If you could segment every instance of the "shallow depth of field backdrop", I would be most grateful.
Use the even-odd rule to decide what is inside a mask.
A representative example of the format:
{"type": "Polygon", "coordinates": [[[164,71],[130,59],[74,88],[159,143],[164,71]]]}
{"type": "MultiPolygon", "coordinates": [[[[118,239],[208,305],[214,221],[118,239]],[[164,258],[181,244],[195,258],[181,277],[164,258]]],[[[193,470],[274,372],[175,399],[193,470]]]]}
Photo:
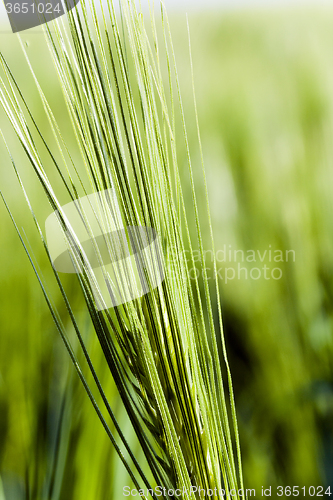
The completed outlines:
{"type": "MultiPolygon", "coordinates": [[[[222,291],[224,324],[236,396],[246,487],[259,489],[263,486],[333,486],[333,60],[333,10],[329,8],[307,8],[298,7],[191,13],[189,17],[199,116],[218,257],[219,280],[222,291]],[[256,259],[242,262],[242,251],[256,259]]],[[[32,498],[103,500],[121,498],[123,486],[131,484],[71,366],[67,354],[54,326],[35,277],[5,209],[1,203],[0,288],[0,499],[13,500],[24,498],[27,478],[35,494],[32,498]]],[[[0,140],[0,174],[1,188],[43,271],[48,277],[50,270],[4,146],[0,140]]],[[[39,28],[21,34],[61,126],[72,140],[60,89],[39,28]]],[[[200,168],[200,157],[196,143],[185,13],[171,13],[171,23],[194,156],[194,167],[200,168]]],[[[41,104],[15,36],[2,30],[0,44],[41,126],[45,120],[41,104]]],[[[38,214],[49,215],[50,209],[12,133],[11,147],[38,214]]],[[[96,342],[88,328],[85,335],[90,342],[110,399],[129,439],[134,443],[135,439],[103,362],[96,342]]],[[[80,311],[83,303],[75,281],[70,276],[65,282],[76,311],[80,311]]],[[[54,285],[54,300],[61,312],[64,306],[54,285]]],[[[10,126],[0,111],[1,130],[10,126]]],[[[81,326],[87,324],[83,306],[81,326]]],[[[45,121],[46,138],[52,139],[45,121]]],[[[210,257],[207,253],[206,267],[210,268],[210,257]]]]}

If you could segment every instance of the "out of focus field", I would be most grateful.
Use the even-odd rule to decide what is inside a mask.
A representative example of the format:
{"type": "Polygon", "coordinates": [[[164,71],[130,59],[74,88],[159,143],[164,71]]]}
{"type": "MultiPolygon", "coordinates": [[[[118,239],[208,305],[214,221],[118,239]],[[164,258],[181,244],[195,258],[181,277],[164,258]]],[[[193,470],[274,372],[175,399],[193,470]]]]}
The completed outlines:
{"type": "MultiPolygon", "coordinates": [[[[333,494],[333,120],[333,10],[313,10],[297,9],[191,16],[190,20],[194,73],[216,248],[221,258],[219,281],[222,291],[225,332],[236,396],[246,487],[261,490],[261,486],[331,486],[333,494]],[[251,279],[250,270],[265,266],[282,270],[281,279],[251,279]],[[256,262],[242,262],[240,251],[237,259],[222,260],[224,249],[255,251],[256,262]],[[279,250],[284,257],[280,262],[269,262],[269,251],[279,250]],[[235,268],[235,278],[225,283],[225,268],[235,268]],[[247,279],[245,270],[238,276],[238,264],[249,269],[247,279]],[[295,258],[285,259],[286,250],[293,250],[295,258]]],[[[51,319],[40,289],[5,209],[1,206],[0,326],[0,500],[22,499],[29,483],[33,499],[117,499],[122,497],[122,487],[130,483],[77,379],[51,319]]],[[[65,323],[66,312],[57,292],[42,247],[4,147],[1,143],[1,188],[41,267],[65,323]]],[[[202,189],[199,154],[194,121],[185,14],[172,20],[176,53],[188,120],[194,167],[198,172],[198,195],[202,189]]],[[[22,37],[63,130],[71,137],[59,88],[40,35],[27,32],[22,37]]],[[[41,105],[18,45],[13,43],[14,35],[0,35],[0,44],[46,137],[51,138],[41,105]]],[[[29,192],[41,226],[51,210],[1,111],[0,123],[29,192]]],[[[134,438],[105,367],[101,361],[99,373],[109,388],[108,394],[130,440],[134,438]]],[[[75,281],[67,277],[66,286],[76,311],[84,310],[75,281]]],[[[102,358],[93,337],[90,344],[96,361],[102,358]]],[[[88,324],[83,312],[80,327],[88,324]]],[[[80,162],[79,155],[74,151],[74,161],[80,162]]],[[[74,331],[69,335],[75,346],[74,331]]],[[[211,267],[208,255],[206,266],[211,267]]]]}

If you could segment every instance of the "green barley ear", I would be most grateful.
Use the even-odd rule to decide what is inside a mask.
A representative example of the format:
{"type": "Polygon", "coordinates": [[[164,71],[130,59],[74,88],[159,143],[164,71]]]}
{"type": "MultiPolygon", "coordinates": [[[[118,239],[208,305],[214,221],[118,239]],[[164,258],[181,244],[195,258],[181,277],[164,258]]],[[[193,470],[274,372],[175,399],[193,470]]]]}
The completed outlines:
{"type": "Polygon", "coordinates": [[[38,216],[33,212],[13,157],[12,162],[49,258],[61,293],[103,403],[131,459],[130,464],[123,454],[95,400],[68,339],[66,331],[27,248],[27,252],[35,270],[57,327],[87,392],[111,440],[137,488],[153,488],[155,484],[171,489],[181,489],[184,498],[198,498],[197,488],[215,491],[215,498],[242,498],[229,492],[243,488],[239,441],[231,378],[224,342],[218,283],[211,291],[204,265],[205,244],[201,232],[199,212],[205,211],[211,239],[207,246],[214,249],[206,188],[206,201],[197,203],[192,164],[173,46],[167,16],[162,2],[160,29],[156,24],[153,7],[151,11],[151,32],[147,33],[144,17],[133,1],[121,0],[122,23],[118,19],[113,1],[109,0],[106,6],[82,1],[65,17],[45,26],[46,39],[60,82],[75,136],[75,144],[67,144],[30,63],[27,59],[58,148],[57,155],[53,154],[35,120],[27,98],[20,89],[3,56],[0,95],[1,103],[40,182],[54,212],[52,226],[45,240],[38,216]],[[61,280],[64,269],[77,277],[91,321],[103,351],[104,356],[155,480],[150,484],[120,428],[98,378],[61,280]],[[51,182],[39,146],[42,142],[67,191],[69,205],[63,206],[51,182]],[[186,207],[179,168],[179,148],[186,146],[187,172],[193,201],[186,207]],[[67,262],[62,269],[50,241],[55,227],[67,262]],[[193,276],[195,248],[200,254],[203,272],[202,281],[193,276]],[[189,209],[195,216],[195,236],[191,238],[187,215],[189,209]],[[74,146],[81,152],[81,164],[73,161],[71,151],[74,146]],[[217,346],[217,335],[222,337],[223,358],[221,362],[217,346]],[[217,305],[217,325],[214,319],[213,303],[217,305]],[[166,69],[168,77],[166,84],[162,76],[166,69]],[[86,238],[81,237],[80,230],[88,232],[86,238]]]}

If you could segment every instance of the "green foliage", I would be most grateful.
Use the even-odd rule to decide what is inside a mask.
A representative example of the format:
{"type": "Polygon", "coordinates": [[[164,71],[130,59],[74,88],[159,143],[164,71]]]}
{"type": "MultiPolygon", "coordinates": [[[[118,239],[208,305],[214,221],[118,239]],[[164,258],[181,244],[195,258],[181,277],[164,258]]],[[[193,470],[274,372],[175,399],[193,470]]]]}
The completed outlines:
{"type": "MultiPolygon", "coordinates": [[[[161,58],[154,17],[151,15],[153,47],[149,43],[142,17],[136,10],[134,3],[123,2],[123,39],[120,33],[113,3],[104,9],[99,21],[94,3],[82,4],[68,14],[68,26],[55,21],[53,34],[46,25],[46,37],[62,89],[77,148],[81,154],[81,165],[73,161],[72,154],[30,63],[26,57],[58,149],[58,159],[35,120],[33,111],[3,55],[0,99],[4,110],[30,163],[32,174],[36,175],[52,208],[57,211],[92,327],[147,462],[152,478],[148,479],[121,429],[97,373],[73,307],[58,273],[54,269],[54,276],[65,305],[65,320],[54,303],[47,284],[5,200],[5,204],[35,272],[53,319],[81,381],[105,430],[136,488],[152,489],[155,484],[170,490],[181,489],[185,498],[198,498],[193,487],[229,492],[242,487],[242,477],[239,440],[230,371],[223,342],[223,353],[230,404],[225,396],[215,331],[223,332],[218,283],[214,289],[219,313],[216,329],[207,277],[203,278],[204,293],[200,292],[198,280],[190,281],[189,268],[183,258],[185,248],[189,250],[193,267],[193,248],[189,231],[177,157],[177,136],[182,137],[186,152],[198,249],[203,261],[204,251],[184,114],[170,33],[165,13],[162,8],[163,60],[161,58]],[[95,273],[73,228],[68,223],[59,198],[65,194],[68,201],[79,199],[80,195],[111,189],[118,201],[121,213],[115,219],[116,228],[144,226],[156,229],[161,239],[165,262],[165,280],[155,289],[149,281],[150,292],[141,298],[101,311],[96,302],[102,292],[95,273]],[[68,330],[74,330],[86,364],[99,394],[100,401],[96,400],[70,340],[68,330]],[[49,167],[39,151],[44,151],[65,189],[58,191],[49,176],[49,167]],[[161,70],[162,62],[167,66],[169,86],[164,87],[161,70]],[[111,429],[100,407],[101,401],[113,425],[111,429]],[[127,458],[117,443],[114,429],[127,452],[127,458]],[[179,114],[181,126],[176,130],[175,109],[179,114]]],[[[68,472],[65,461],[69,444],[59,437],[67,432],[59,430],[55,438],[54,465],[40,494],[46,497],[58,498],[61,493],[61,480],[68,472]]],[[[8,149],[13,166],[50,262],[50,252],[14,158],[8,149]]],[[[105,242],[112,259],[110,231],[113,208],[108,198],[101,207],[106,224],[105,242]]],[[[131,269],[119,269],[114,279],[130,289],[131,269]]],[[[106,286],[113,287],[97,246],[95,250],[106,286]]],[[[36,497],[36,492],[30,485],[31,471],[27,470],[26,493],[36,497]]],[[[63,414],[67,418],[65,402],[58,426],[62,429],[63,414]]],[[[211,225],[206,195],[207,222],[211,225]]],[[[87,213],[82,215],[88,225],[87,213]]]]}
{"type": "MultiPolygon", "coordinates": [[[[263,485],[332,484],[332,379],[332,154],[332,12],[296,10],[192,17],[190,21],[195,80],[216,251],[231,243],[233,249],[294,249],[296,260],[282,263],[283,279],[275,281],[235,279],[222,286],[224,332],[233,376],[246,488],[259,488],[263,485]]],[[[6,498],[24,498],[25,489],[30,490],[32,498],[46,498],[54,476],[53,498],[117,499],[131,479],[114,450],[64,351],[35,279],[5,209],[1,211],[2,243],[0,369],[0,469],[6,498]],[[62,421],[61,453],[55,454],[57,429],[62,421]]],[[[45,253],[20,190],[5,147],[1,144],[1,188],[29,247],[34,254],[85,377],[112,433],[117,433],[80,350],[74,330],[45,253]]],[[[102,386],[130,446],[151,485],[155,483],[117,391],[84,304],[77,279],[61,276],[62,282],[102,386]]],[[[39,34],[22,33],[26,50],[88,192],[92,191],[83,171],[80,153],[59,89],[58,78],[39,34]]],[[[186,20],[172,19],[173,37],[188,126],[188,136],[200,217],[204,208],[205,191],[200,169],[200,154],[192,102],[188,96],[191,85],[186,20]]],[[[14,35],[3,36],[0,46],[58,164],[63,165],[32,78],[21,51],[13,42],[14,35]]],[[[2,114],[1,126],[41,226],[51,210],[6,119],[2,114]]],[[[182,137],[182,114],[175,108],[178,166],[186,208],[191,206],[191,184],[188,172],[186,145],[182,137]]],[[[38,138],[33,134],[46,173],[62,205],[70,199],[38,138]]],[[[163,47],[163,31],[158,28],[162,77],[156,76],[156,82],[169,82],[163,47]]],[[[177,218],[183,209],[174,170],[171,174],[177,218]]],[[[143,138],[146,132],[140,117],[140,94],[134,84],[133,100],[143,138]]],[[[186,213],[192,242],[196,241],[195,210],[186,213]]],[[[204,249],[210,249],[210,229],[204,218],[201,230],[204,249]]],[[[219,307],[214,294],[215,281],[210,279],[213,318],[217,325],[219,307]]],[[[126,36],[129,75],[134,83],[137,73],[130,56],[129,40],[126,36]]],[[[137,304],[146,325],[151,325],[144,300],[137,304]]],[[[135,203],[139,203],[131,168],[127,169],[135,203]]],[[[218,268],[235,267],[237,263],[217,262],[218,268]]],[[[188,250],[184,224],[180,238],[188,250]]],[[[130,466],[134,470],[129,453],[120,445],[130,466]]],[[[70,166],[80,196],[84,194],[70,166]]],[[[210,254],[206,256],[206,268],[212,268],[210,254]]],[[[163,96],[155,92],[157,109],[163,96]]],[[[202,294],[206,293],[200,276],[198,285],[202,294]]],[[[199,246],[194,244],[195,255],[200,255],[199,246]]],[[[165,125],[167,135],[174,124],[165,125]]],[[[202,267],[198,261],[188,267],[202,267]]],[[[156,188],[164,185],[163,175],[156,188]]],[[[161,108],[158,123],[163,124],[161,108]]],[[[202,315],[209,320],[205,307],[202,315]]],[[[176,86],[174,73],[170,81],[176,86]]]]}

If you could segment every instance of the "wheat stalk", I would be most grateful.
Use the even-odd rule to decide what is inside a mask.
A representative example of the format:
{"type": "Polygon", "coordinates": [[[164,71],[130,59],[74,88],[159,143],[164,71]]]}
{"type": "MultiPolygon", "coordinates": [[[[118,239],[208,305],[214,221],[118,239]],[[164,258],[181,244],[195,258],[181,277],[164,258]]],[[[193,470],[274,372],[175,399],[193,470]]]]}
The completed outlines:
{"type": "MultiPolygon", "coordinates": [[[[101,4],[101,17],[92,2],[82,2],[64,18],[54,21],[54,33],[45,24],[45,35],[58,75],[84,169],[72,160],[71,146],[67,144],[27,56],[27,62],[33,76],[58,148],[57,155],[52,152],[39,129],[28,104],[3,56],[0,95],[1,103],[42,186],[53,210],[57,211],[88,311],[107,363],[153,475],[153,483],[147,478],[122,432],[98,378],[58,272],[53,270],[84,354],[106,409],[131,459],[127,460],[93,396],[57,311],[52,303],[40,274],[17,226],[17,230],[38,278],[57,327],[86,390],[111,440],[137,488],[159,486],[184,491],[183,498],[198,498],[193,486],[215,491],[214,498],[222,498],[218,491],[224,489],[226,498],[241,498],[241,494],[231,495],[230,491],[243,488],[239,442],[230,371],[223,341],[223,363],[226,370],[230,401],[225,397],[221,363],[217,347],[217,335],[223,336],[221,311],[218,286],[211,292],[207,276],[203,274],[203,282],[191,279],[189,271],[194,266],[193,249],[197,245],[204,263],[204,249],[191,158],[174,52],[166,12],[161,3],[161,49],[154,14],[151,9],[151,41],[145,27],[143,17],[133,2],[122,0],[123,28],[122,34],[112,0],[106,7],[101,4]],[[69,201],[79,200],[80,196],[110,190],[115,194],[120,210],[119,231],[123,227],[153,227],[160,236],[165,260],[165,280],[157,287],[150,286],[146,295],[110,309],[98,310],[96,294],[100,293],[95,274],[73,228],[69,228],[65,213],[51,182],[34,135],[41,139],[67,191],[69,201]],[[187,154],[188,173],[192,192],[192,208],[185,205],[178,162],[178,140],[183,141],[187,154]],[[188,209],[194,212],[196,224],[196,239],[191,238],[187,218],[188,209]],[[214,324],[211,294],[217,297],[219,325],[214,324]],[[168,86],[163,81],[163,64],[168,70],[168,86]],[[190,263],[183,260],[185,249],[190,253],[190,263]],[[177,116],[181,125],[177,128],[177,116]]],[[[51,254],[12,155],[11,160],[51,262],[51,254]]],[[[131,287],[130,270],[120,270],[115,279],[126,287],[131,287]]],[[[104,279],[108,285],[107,273],[99,249],[94,247],[104,279]]],[[[105,243],[110,253],[112,241],[106,236],[105,243]]],[[[211,230],[207,195],[205,206],[211,230]]],[[[104,205],[104,218],[108,219],[109,207],[104,205]]]]}

